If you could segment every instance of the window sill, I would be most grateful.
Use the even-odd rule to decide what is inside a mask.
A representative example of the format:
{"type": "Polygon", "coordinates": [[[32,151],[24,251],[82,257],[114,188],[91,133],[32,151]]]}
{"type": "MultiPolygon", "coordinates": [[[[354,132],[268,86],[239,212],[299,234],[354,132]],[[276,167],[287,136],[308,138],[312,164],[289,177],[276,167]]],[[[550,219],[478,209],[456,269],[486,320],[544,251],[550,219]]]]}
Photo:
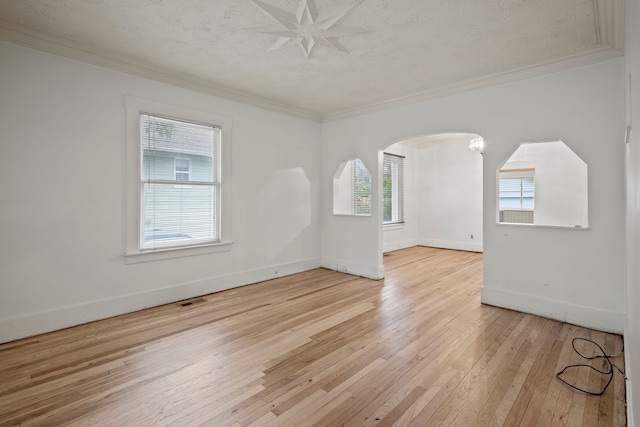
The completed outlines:
{"type": "Polygon", "coordinates": [[[333,213],[333,216],[346,217],[364,217],[366,218],[371,217],[371,214],[347,214],[337,213],[333,213]]]}
{"type": "Polygon", "coordinates": [[[218,243],[187,247],[182,247],[161,249],[150,251],[144,251],[125,253],[124,255],[126,264],[132,264],[148,262],[184,257],[213,253],[230,251],[233,242],[225,242],[221,243],[218,243]]]}
{"type": "Polygon", "coordinates": [[[537,228],[558,229],[580,231],[589,231],[593,229],[589,227],[573,227],[567,226],[545,225],[540,224],[520,223],[496,222],[497,225],[502,226],[512,226],[528,228],[537,228]]]}
{"type": "Polygon", "coordinates": [[[403,222],[398,222],[400,223],[395,223],[383,224],[383,230],[385,231],[390,230],[403,229],[405,225],[405,223],[403,222]]]}

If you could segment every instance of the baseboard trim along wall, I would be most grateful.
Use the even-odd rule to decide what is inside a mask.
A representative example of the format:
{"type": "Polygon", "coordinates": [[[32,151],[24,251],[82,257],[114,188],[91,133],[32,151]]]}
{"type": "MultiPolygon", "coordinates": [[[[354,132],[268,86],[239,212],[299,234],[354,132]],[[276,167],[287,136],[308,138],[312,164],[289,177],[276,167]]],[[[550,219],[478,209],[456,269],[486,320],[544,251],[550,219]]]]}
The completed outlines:
{"type": "MultiPolygon", "coordinates": [[[[625,383],[626,389],[627,427],[634,427],[635,424],[633,406],[633,378],[635,378],[635,373],[633,370],[630,357],[625,352],[624,362],[625,360],[625,383]]],[[[625,321],[625,328],[623,336],[623,348],[628,349],[632,348],[629,339],[629,333],[628,326],[625,321]]]]}
{"type": "Polygon", "coordinates": [[[407,248],[418,246],[418,239],[410,239],[408,240],[400,241],[396,241],[385,243],[383,248],[383,252],[389,252],[407,248]]]}
{"type": "Polygon", "coordinates": [[[583,306],[523,293],[488,288],[483,286],[481,292],[481,303],[532,314],[601,331],[623,334],[624,330],[626,315],[623,313],[583,306]]]}
{"type": "Polygon", "coordinates": [[[458,250],[483,253],[483,243],[475,243],[455,241],[440,240],[430,239],[420,239],[418,243],[421,246],[432,247],[437,248],[458,250]]]}
{"type": "Polygon", "coordinates": [[[219,276],[210,277],[169,287],[104,299],[91,301],[81,304],[66,306],[50,310],[22,315],[8,318],[0,319],[0,343],[8,342],[14,340],[61,329],[132,312],[195,297],[302,272],[321,267],[320,258],[313,258],[295,262],[271,266],[219,276]]]}
{"type": "Polygon", "coordinates": [[[322,257],[322,261],[321,266],[328,269],[349,274],[363,277],[375,280],[379,280],[384,278],[384,265],[379,265],[375,266],[373,265],[363,264],[351,261],[339,259],[331,257],[322,257]]]}

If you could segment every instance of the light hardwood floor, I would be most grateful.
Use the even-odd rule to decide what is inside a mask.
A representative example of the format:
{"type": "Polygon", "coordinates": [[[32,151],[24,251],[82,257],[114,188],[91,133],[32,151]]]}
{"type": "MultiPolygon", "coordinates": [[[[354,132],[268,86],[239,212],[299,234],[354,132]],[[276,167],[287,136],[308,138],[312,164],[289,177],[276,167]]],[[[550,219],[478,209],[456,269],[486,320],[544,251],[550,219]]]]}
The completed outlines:
{"type": "MultiPolygon", "coordinates": [[[[602,397],[589,396],[572,390],[554,378],[555,373],[569,363],[581,363],[571,346],[573,336],[597,340],[609,354],[621,351],[621,337],[499,308],[481,305],[482,254],[417,247],[385,255],[386,280],[374,281],[320,269],[206,296],[190,305],[172,304],[18,341],[0,346],[0,425],[47,426],[272,426],[337,426],[341,425],[394,426],[516,426],[619,426],[625,424],[624,381],[619,373],[602,397]]],[[[603,382],[602,375],[586,372],[567,377],[582,387],[599,388],[603,382]]],[[[624,360],[619,356],[613,361],[622,368],[624,360]]]]}

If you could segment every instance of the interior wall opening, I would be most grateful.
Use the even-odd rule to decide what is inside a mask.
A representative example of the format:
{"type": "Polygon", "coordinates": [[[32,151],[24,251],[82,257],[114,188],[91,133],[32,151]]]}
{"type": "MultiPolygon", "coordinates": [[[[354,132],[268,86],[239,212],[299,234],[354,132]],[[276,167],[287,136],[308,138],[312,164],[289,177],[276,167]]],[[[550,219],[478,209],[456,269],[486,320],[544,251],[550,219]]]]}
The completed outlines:
{"type": "Polygon", "coordinates": [[[382,255],[404,248],[419,246],[482,252],[483,248],[483,173],[482,139],[479,135],[470,133],[444,133],[424,136],[401,141],[390,145],[380,153],[379,187],[381,216],[379,225],[382,229],[382,255]]]}
{"type": "Polygon", "coordinates": [[[560,139],[551,141],[520,143],[510,157],[503,162],[497,172],[497,222],[501,224],[524,224],[530,226],[546,226],[583,229],[588,228],[588,165],[560,139]]]}

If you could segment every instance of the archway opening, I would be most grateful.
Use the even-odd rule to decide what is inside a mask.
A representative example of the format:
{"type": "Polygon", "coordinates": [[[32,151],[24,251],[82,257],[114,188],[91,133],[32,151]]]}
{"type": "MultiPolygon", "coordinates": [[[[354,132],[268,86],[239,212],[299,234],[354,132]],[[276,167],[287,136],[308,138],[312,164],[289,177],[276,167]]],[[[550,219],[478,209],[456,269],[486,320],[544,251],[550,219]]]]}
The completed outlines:
{"type": "Polygon", "coordinates": [[[389,145],[380,155],[379,185],[382,237],[382,252],[380,256],[384,260],[383,254],[414,246],[423,246],[479,252],[483,251],[483,157],[479,149],[470,149],[470,145],[477,144],[479,135],[470,133],[443,133],[408,139],[389,145]],[[394,160],[401,160],[401,166],[397,166],[394,160]],[[401,173],[396,172],[401,168],[401,173]]]}

